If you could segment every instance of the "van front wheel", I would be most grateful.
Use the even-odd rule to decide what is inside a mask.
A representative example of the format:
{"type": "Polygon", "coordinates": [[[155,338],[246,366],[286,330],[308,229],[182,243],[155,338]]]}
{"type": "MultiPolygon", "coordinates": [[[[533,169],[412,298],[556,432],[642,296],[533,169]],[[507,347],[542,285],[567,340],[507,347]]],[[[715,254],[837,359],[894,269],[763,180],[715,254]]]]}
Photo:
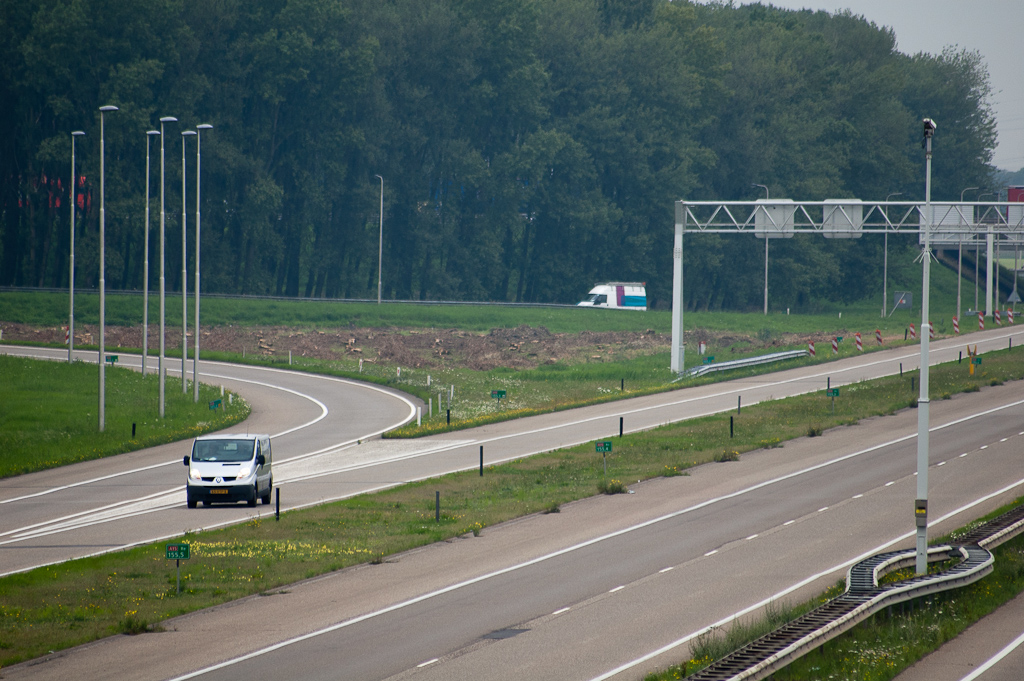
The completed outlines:
{"type": "Polygon", "coordinates": [[[254,484],[252,495],[247,501],[247,505],[250,507],[255,507],[257,503],[258,495],[258,489],[254,484]]]}

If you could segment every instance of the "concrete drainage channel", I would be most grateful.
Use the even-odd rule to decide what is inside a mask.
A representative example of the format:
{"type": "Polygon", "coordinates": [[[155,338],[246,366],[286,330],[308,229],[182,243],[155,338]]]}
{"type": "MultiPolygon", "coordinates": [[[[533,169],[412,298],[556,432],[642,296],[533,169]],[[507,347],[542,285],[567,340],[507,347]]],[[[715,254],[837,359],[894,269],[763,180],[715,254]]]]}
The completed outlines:
{"type": "Polygon", "coordinates": [[[687,681],[756,681],[767,677],[881,610],[895,604],[968,585],[992,572],[994,559],[989,550],[1014,537],[1024,529],[1024,506],[1012,510],[974,529],[955,544],[929,548],[929,562],[961,558],[957,565],[941,573],[925,576],[878,587],[878,579],[886,573],[915,564],[917,554],[914,550],[880,553],[856,564],[848,571],[846,592],[810,612],[743,647],[691,676],[686,677],[687,681]]]}

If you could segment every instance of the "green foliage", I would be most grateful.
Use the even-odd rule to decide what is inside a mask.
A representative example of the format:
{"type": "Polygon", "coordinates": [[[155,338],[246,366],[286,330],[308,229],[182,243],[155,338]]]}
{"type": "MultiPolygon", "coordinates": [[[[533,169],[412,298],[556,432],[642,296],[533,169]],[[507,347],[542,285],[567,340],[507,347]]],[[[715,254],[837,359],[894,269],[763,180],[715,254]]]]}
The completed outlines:
{"type": "Polygon", "coordinates": [[[242,421],[250,414],[249,405],[238,397],[229,409],[209,410],[209,402],[220,398],[219,387],[201,384],[199,402],[193,402],[191,387],[185,395],[180,390],[166,389],[164,419],[158,417],[158,383],[155,373],[144,377],[134,371],[114,367],[106,368],[105,431],[98,432],[98,371],[96,366],[80,362],[69,364],[0,355],[0,404],[5,405],[0,417],[0,478],[113,455],[175,441],[218,430],[242,421]]]}
{"type": "MultiPolygon", "coordinates": [[[[965,185],[986,186],[995,134],[986,69],[977,54],[950,49],[940,55],[902,55],[892,32],[851,14],[782,10],[767,5],[648,0],[382,0],[256,0],[252,2],[27,0],[0,4],[0,94],[5,135],[0,142],[0,285],[59,287],[69,282],[70,131],[79,130],[75,174],[83,180],[76,238],[76,283],[83,288],[99,284],[99,106],[112,103],[121,109],[106,116],[106,286],[124,291],[143,288],[143,237],[147,196],[152,196],[149,286],[157,283],[161,144],[164,158],[168,288],[181,291],[181,131],[207,121],[216,127],[202,133],[202,284],[204,291],[312,298],[376,298],[379,277],[385,299],[575,302],[596,280],[646,280],[651,305],[668,307],[672,262],[668,232],[675,198],[752,199],[751,182],[768,184],[773,196],[813,199],[854,196],[875,201],[896,190],[907,200],[920,199],[919,119],[926,114],[940,123],[933,175],[933,199],[954,200],[965,185]],[[169,114],[163,142],[145,135],[169,114]],[[383,268],[377,268],[383,193],[383,268]],[[150,186],[144,164],[152,142],[150,186]]],[[[800,237],[772,246],[772,305],[805,311],[865,298],[881,275],[881,238],[842,241],[800,237]]],[[[761,300],[759,241],[708,235],[686,248],[687,310],[757,309],[761,300]]],[[[193,272],[194,137],[186,149],[187,273],[193,272]]],[[[901,236],[890,247],[912,249],[911,239],[901,236]]]]}

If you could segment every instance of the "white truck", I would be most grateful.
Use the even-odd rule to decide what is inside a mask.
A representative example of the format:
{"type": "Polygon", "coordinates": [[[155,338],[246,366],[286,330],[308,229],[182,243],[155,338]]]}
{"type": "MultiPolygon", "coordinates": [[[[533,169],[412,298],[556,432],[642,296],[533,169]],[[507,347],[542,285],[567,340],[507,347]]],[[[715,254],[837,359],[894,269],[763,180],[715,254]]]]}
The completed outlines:
{"type": "Polygon", "coordinates": [[[617,309],[640,310],[647,310],[647,303],[645,282],[607,282],[609,283],[596,284],[589,292],[586,298],[576,305],[582,307],[600,307],[617,309]]]}

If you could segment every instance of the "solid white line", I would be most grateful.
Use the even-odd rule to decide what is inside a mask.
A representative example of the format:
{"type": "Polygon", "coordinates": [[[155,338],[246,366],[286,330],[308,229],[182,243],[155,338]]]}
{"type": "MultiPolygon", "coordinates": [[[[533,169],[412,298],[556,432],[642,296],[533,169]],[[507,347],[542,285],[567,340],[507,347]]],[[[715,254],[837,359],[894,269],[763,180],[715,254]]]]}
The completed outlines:
{"type": "MultiPolygon", "coordinates": [[[[603,681],[635,667],[691,641],[701,635],[716,628],[721,628],[752,612],[756,611],[801,588],[821,578],[846,569],[853,564],[886,550],[898,543],[916,535],[916,530],[896,537],[850,560],[812,575],[769,597],[715,623],[685,636],[627,663],[594,678],[589,681],[603,681]]],[[[1023,478],[997,491],[979,498],[930,522],[930,526],[943,522],[975,506],[1024,484],[1023,478]]]]}
{"type": "Polygon", "coordinates": [[[1024,633],[979,667],[966,676],[961,679],[961,681],[973,681],[978,678],[996,664],[1012,652],[1024,642],[1024,633]]]}

